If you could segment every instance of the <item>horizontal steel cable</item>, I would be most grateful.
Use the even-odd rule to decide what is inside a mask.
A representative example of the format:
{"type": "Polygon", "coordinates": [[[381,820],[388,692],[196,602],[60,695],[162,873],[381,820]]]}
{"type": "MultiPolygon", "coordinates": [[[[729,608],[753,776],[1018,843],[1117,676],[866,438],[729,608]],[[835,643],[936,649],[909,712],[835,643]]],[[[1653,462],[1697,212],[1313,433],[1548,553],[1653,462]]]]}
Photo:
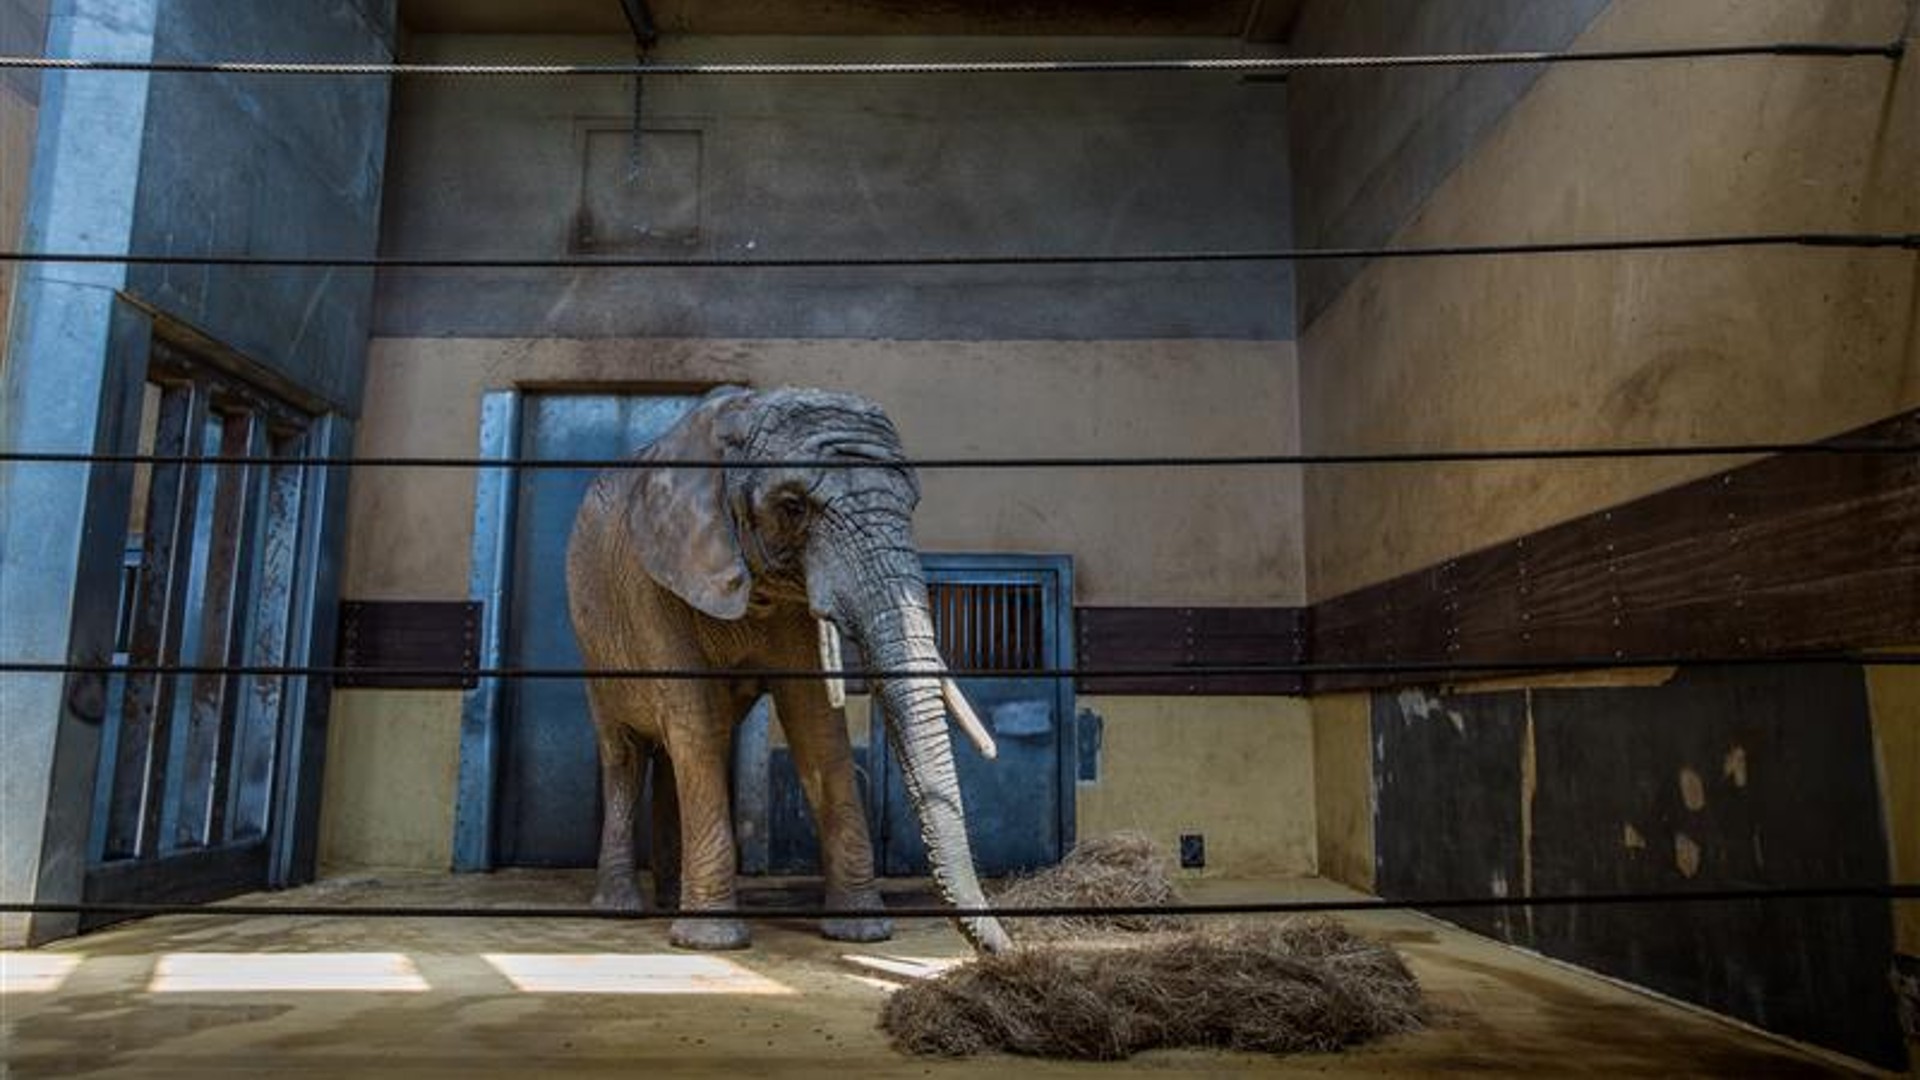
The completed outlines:
{"type": "MultiPolygon", "coordinates": [[[[1588,460],[1767,455],[1798,456],[1896,456],[1920,454],[1920,442],[1845,440],[1811,443],[1754,442],[1681,445],[1365,452],[1312,454],[901,459],[888,465],[924,470],[1122,468],[1208,468],[1501,462],[1551,460],[1588,460]]],[[[397,468],[556,471],[596,469],[728,470],[811,469],[858,469],[875,467],[873,460],[802,458],[743,460],[710,459],[562,458],[393,457],[370,456],[274,457],[268,456],[0,451],[0,463],[43,464],[197,465],[217,467],[280,466],[315,468],[397,468]]]]}
{"type": "Polygon", "coordinates": [[[589,64],[539,63],[454,64],[397,63],[132,60],[0,55],[0,68],[64,71],[289,76],[511,77],[750,76],[852,76],[1135,73],[1158,72],[1285,73],[1316,70],[1489,66],[1768,57],[1899,59],[1905,44],[1898,39],[1880,43],[1788,42],[1585,50],[1541,50],[1393,55],[1287,56],[1093,60],[1060,59],[888,62],[736,62],[589,64]]]}
{"type": "Polygon", "coordinates": [[[1542,659],[1385,661],[1096,668],[913,668],[883,669],[731,668],[381,667],[337,665],[205,665],[194,664],[22,661],[0,661],[0,674],[111,674],[172,676],[347,677],[514,679],[599,679],[685,681],[760,679],[775,681],[832,678],[883,680],[939,676],[1025,679],[1226,677],[1547,672],[1673,666],[1842,665],[1872,667],[1920,666],[1920,652],[1843,651],[1777,655],[1618,655],[1542,659]]]}
{"type": "Polygon", "coordinates": [[[1051,265],[1199,264],[1391,258],[1439,258],[1690,250],[1788,246],[1853,250],[1920,250],[1920,233],[1791,232],[1469,244],[1088,253],[993,253],[920,255],[752,257],[564,256],[508,257],[338,256],[0,251],[0,262],[99,265],[153,265],[263,268],[388,269],[751,269],[968,267],[1051,265]]]}
{"type": "Polygon", "coordinates": [[[735,918],[759,921],[840,918],[958,918],[991,917],[1006,919],[1176,915],[1194,916],[1271,915],[1347,912],[1585,906],[1715,902],[1874,899],[1897,901],[1920,899],[1920,883],[1652,891],[1528,894],[1509,896],[1450,896],[1106,906],[984,907],[892,906],[883,911],[824,907],[749,908],[691,911],[651,908],[641,911],[614,911],[572,906],[508,906],[492,907],[403,905],[51,902],[0,902],[0,914],[63,914],[285,917],[560,919],[618,921],[656,921],[689,918],[735,918]]]}

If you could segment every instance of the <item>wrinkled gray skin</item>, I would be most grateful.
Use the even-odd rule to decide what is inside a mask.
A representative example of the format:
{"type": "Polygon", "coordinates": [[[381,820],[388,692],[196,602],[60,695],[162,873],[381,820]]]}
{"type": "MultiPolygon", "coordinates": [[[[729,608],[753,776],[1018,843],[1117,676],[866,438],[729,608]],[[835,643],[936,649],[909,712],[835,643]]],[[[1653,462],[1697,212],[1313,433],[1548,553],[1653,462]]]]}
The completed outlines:
{"type": "MultiPolygon", "coordinates": [[[[595,479],[576,519],[568,555],[569,608],[586,663],[590,668],[819,668],[818,617],[831,620],[877,670],[942,670],[910,523],[919,492],[892,425],[876,405],[852,395],[796,389],[757,392],[717,390],[640,455],[641,460],[848,460],[872,465],[840,469],[615,469],[595,479]]],[[[678,904],[686,913],[734,907],[736,854],[730,819],[728,781],[732,732],[762,691],[771,692],[820,835],[828,907],[882,912],[846,727],[820,679],[754,681],[603,679],[587,687],[599,741],[605,808],[595,906],[637,910],[641,903],[633,862],[635,805],[646,762],[655,761],[655,901],[670,906],[676,890],[670,867],[679,863],[678,904]]],[[[971,857],[941,688],[937,678],[877,680],[876,701],[922,827],[937,884],[949,902],[962,907],[986,906],[971,857]]],[[[681,916],[671,927],[673,944],[690,948],[739,948],[750,942],[744,921],[681,916]]],[[[878,913],[872,918],[826,921],[822,933],[839,940],[870,941],[891,937],[891,922],[878,913]]],[[[1009,940],[997,920],[969,918],[958,925],[977,950],[1004,951],[1009,940]]]]}

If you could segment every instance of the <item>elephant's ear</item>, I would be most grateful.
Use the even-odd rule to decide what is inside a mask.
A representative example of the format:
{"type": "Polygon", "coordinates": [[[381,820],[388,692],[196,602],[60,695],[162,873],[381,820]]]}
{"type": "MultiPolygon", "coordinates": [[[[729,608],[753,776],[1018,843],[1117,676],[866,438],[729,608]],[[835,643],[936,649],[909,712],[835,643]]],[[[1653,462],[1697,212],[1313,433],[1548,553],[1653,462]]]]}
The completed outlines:
{"type": "MultiPolygon", "coordinates": [[[[628,510],[628,523],[637,544],[643,566],[652,578],[700,611],[719,619],[739,619],[747,610],[752,580],[727,506],[724,473],[721,469],[666,468],[648,469],[635,487],[636,497],[628,510]]],[[[747,394],[734,387],[713,392],[640,455],[640,461],[720,460],[727,455],[722,429],[726,413],[741,405],[747,394]]]]}

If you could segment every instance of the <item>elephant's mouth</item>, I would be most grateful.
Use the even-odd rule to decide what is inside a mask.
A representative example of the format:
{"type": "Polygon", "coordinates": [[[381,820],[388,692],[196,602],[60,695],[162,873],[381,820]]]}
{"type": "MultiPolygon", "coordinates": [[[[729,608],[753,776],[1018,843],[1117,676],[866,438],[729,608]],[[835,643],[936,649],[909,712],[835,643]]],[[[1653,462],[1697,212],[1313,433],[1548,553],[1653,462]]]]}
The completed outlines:
{"type": "MultiPolygon", "coordinates": [[[[912,673],[934,675],[939,679],[942,697],[946,704],[949,718],[988,760],[997,758],[997,744],[958,684],[943,664],[933,671],[912,673]]],[[[832,619],[816,615],[819,636],[820,664],[830,703],[837,709],[845,705],[847,668],[841,633],[832,619]]]]}

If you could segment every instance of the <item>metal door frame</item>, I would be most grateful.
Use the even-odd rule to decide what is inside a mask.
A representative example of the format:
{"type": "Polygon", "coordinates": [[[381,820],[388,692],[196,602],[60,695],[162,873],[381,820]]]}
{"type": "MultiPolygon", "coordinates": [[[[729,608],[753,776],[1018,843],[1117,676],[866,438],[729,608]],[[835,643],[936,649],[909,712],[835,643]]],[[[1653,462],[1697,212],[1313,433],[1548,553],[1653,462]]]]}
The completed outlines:
{"type": "MultiPolygon", "coordinates": [[[[483,678],[462,697],[459,761],[451,868],[458,873],[494,869],[496,786],[499,772],[504,681],[498,678],[483,678]]],[[[499,668],[504,658],[513,567],[513,537],[518,484],[517,470],[485,467],[478,472],[468,596],[483,605],[476,661],[483,670],[499,668]]],[[[482,397],[478,457],[488,460],[509,460],[516,455],[522,431],[522,392],[517,390],[489,391],[482,397]]]]}
{"type": "MultiPolygon", "coordinates": [[[[82,896],[92,902],[163,899],[194,902],[311,881],[318,847],[320,782],[330,689],[326,680],[301,676],[195,676],[190,703],[174,701],[179,679],[148,676],[156,689],[153,736],[146,745],[122,745],[129,677],[91,678],[101,704],[89,777],[82,896]],[[178,802],[185,793],[199,800],[193,821],[178,821],[178,802]],[[249,764],[265,770],[265,782],[245,792],[249,764]]],[[[214,489],[200,490],[214,467],[196,463],[177,466],[174,519],[163,526],[179,535],[162,572],[180,594],[150,599],[129,573],[126,536],[134,491],[132,466],[115,467],[89,509],[89,530],[119,549],[111,578],[119,595],[107,617],[168,622],[145,662],[325,666],[331,663],[340,530],[344,514],[345,477],[306,465],[253,466],[223,475],[214,489]],[[223,506],[233,530],[223,537],[213,517],[223,506]],[[199,631],[215,633],[211,654],[200,652],[199,631]],[[202,586],[210,612],[185,598],[202,586]]],[[[336,415],[270,392],[191,344],[179,344],[142,314],[116,326],[116,355],[123,355],[124,391],[115,403],[114,452],[138,453],[144,389],[151,383],[173,398],[184,453],[193,458],[222,454],[274,457],[341,456],[351,447],[351,425],[336,415]],[[207,426],[214,416],[225,417],[218,447],[207,445],[207,426]]],[[[92,914],[77,920],[83,930],[120,919],[92,914]]],[[[155,469],[156,489],[170,482],[155,469]]],[[[117,650],[117,629],[105,638],[117,650]]]]}

